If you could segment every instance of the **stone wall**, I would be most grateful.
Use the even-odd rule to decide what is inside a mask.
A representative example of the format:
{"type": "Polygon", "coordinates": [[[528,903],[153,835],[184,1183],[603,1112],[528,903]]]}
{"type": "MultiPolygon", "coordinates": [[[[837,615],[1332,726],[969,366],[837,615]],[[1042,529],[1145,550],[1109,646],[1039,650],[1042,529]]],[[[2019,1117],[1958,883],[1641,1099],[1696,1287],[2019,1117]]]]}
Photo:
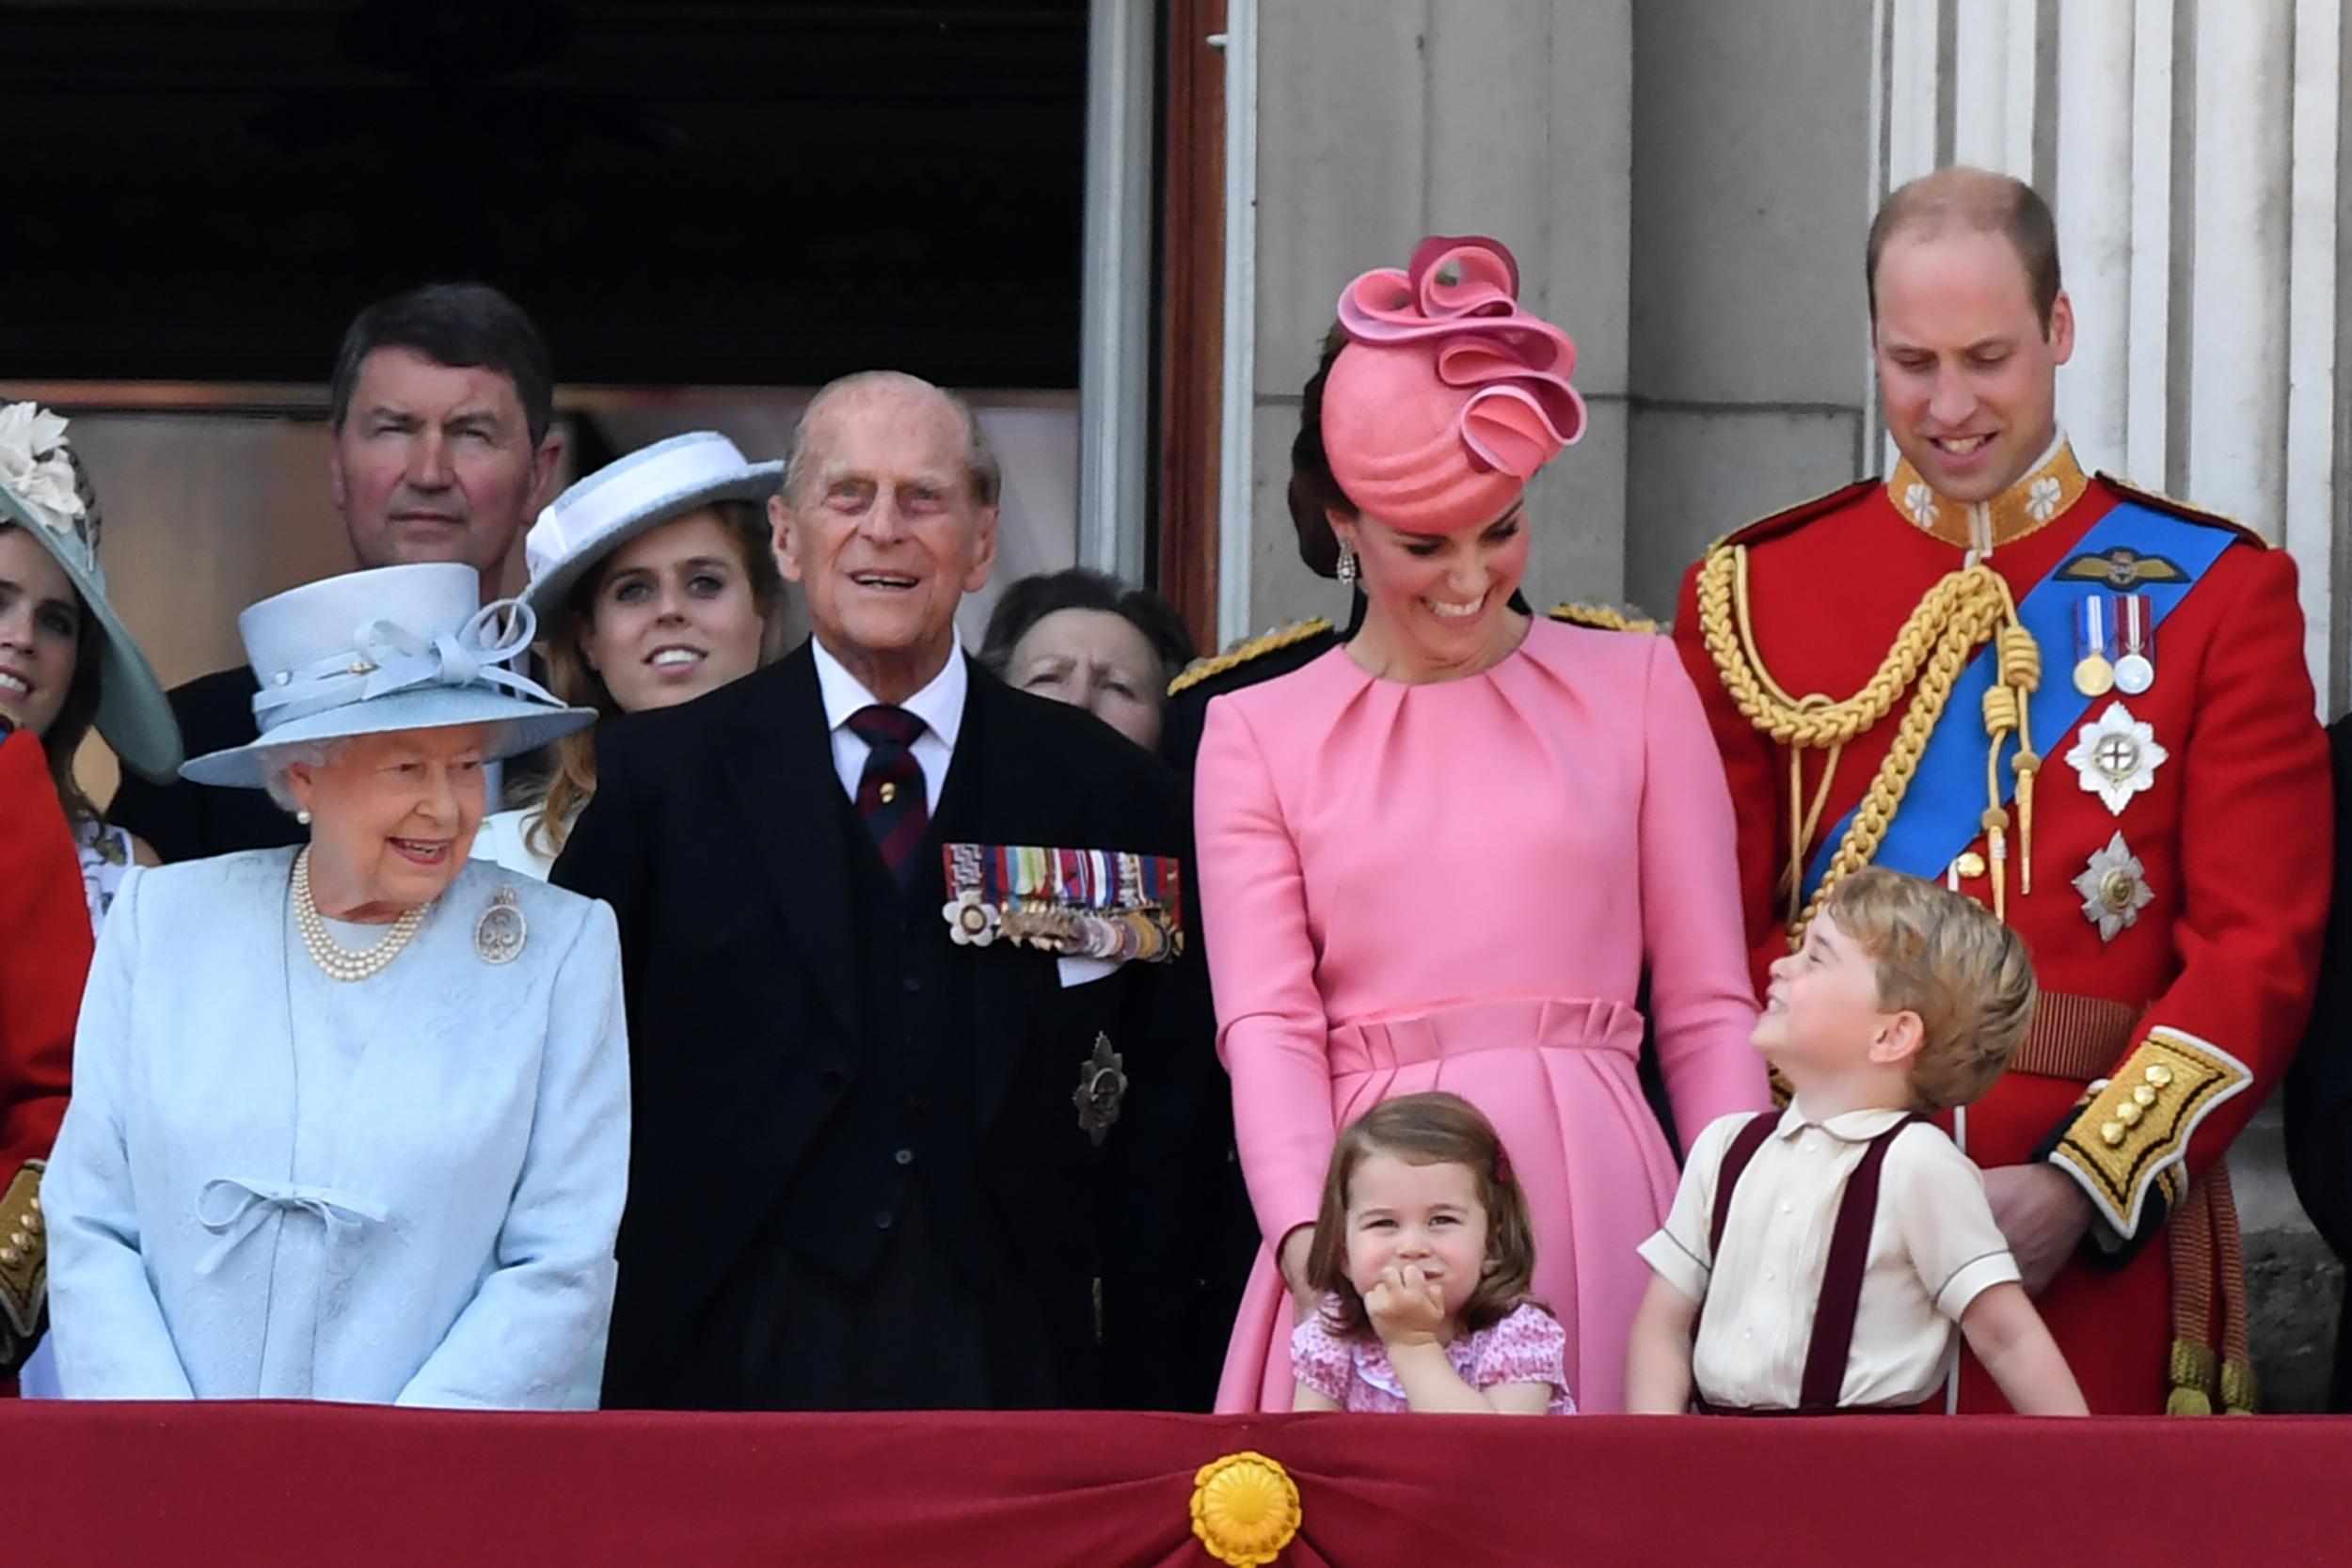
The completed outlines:
{"type": "Polygon", "coordinates": [[[1626,552],[1629,598],[1667,616],[1682,574],[1710,541],[1749,520],[1847,483],[1863,471],[1868,336],[1860,257],[1868,219],[1868,33],[1851,24],[1851,0],[1784,0],[1727,7],[1713,0],[1643,0],[1634,16],[1630,429],[1626,552]]]}

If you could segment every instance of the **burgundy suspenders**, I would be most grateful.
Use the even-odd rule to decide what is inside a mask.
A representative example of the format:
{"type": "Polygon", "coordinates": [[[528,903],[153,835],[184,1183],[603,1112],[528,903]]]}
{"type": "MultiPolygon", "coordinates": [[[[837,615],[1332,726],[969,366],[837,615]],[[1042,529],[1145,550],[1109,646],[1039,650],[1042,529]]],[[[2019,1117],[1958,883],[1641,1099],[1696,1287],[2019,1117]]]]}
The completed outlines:
{"type": "MultiPolygon", "coordinates": [[[[1843,1191],[1834,1225],[1802,1381],[1799,1406],[1788,1414],[1819,1415],[1836,1412],[1857,1315],[1883,1162],[1894,1140],[1916,1117],[1907,1117],[1871,1139],[1843,1191]]],[[[1769,1112],[1754,1115],[1735,1134],[1719,1169],[1709,1237],[1711,1265],[1718,1259],[1735,1189],[1747,1165],[1779,1121],[1779,1113],[1769,1112]]],[[[1694,1346],[1707,1304],[1703,1300],[1692,1332],[1694,1346]]]]}
{"type": "Polygon", "coordinates": [[[1756,1113],[1735,1134],[1721,1162],[1709,1233],[1710,1260],[1719,1254],[1735,1189],[1747,1165],[1780,1119],[1781,1113],[1769,1111],[1756,1113]]]}
{"type": "MultiPolygon", "coordinates": [[[[1712,1294],[1711,1278],[1714,1262],[1719,1259],[1735,1189],[1742,1173],[1779,1120],[1780,1113],[1770,1111],[1755,1113],[1733,1136],[1719,1165],[1715,1196],[1709,1226],[1709,1291],[1701,1301],[1692,1326],[1692,1343],[1695,1349],[1712,1294]]],[[[1707,1402],[1702,1399],[1698,1402],[1703,1410],[1707,1402]]]]}

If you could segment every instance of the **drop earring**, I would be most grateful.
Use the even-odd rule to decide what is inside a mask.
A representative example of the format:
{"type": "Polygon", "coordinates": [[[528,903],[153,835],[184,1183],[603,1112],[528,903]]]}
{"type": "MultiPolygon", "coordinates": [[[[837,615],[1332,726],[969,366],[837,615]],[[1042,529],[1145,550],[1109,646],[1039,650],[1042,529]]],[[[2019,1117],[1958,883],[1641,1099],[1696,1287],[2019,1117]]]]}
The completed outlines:
{"type": "Polygon", "coordinates": [[[1341,540],[1336,567],[1336,577],[1342,584],[1352,588],[1359,577],[1359,566],[1356,552],[1347,541],[1341,540]]]}
{"type": "Polygon", "coordinates": [[[307,809],[298,809],[295,814],[295,819],[298,825],[306,827],[310,826],[312,819],[312,814],[307,809]]]}

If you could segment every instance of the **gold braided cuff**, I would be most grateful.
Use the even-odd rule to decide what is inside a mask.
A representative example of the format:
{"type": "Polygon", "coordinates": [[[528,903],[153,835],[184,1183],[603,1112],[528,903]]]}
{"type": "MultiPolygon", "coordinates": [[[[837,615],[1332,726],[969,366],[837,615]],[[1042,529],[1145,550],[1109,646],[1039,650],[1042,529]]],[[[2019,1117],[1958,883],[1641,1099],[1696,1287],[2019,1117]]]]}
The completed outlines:
{"type": "Polygon", "coordinates": [[[18,1338],[30,1339],[41,1313],[46,1292],[46,1234],[39,1196],[43,1162],[26,1161],[0,1196],[0,1328],[11,1330],[18,1338]]]}
{"type": "Polygon", "coordinates": [[[2137,1236],[2153,1190],[2163,1213],[2176,1208],[2186,1186],[2185,1157],[2192,1133],[2211,1110],[2251,1085],[2252,1072],[2240,1059],[2205,1040],[2169,1027],[2153,1026],[2110,1081],[2087,1097],[2084,1108],[2059,1137],[2050,1158],[2084,1188],[2102,1220],[2124,1240],[2137,1236]]]}

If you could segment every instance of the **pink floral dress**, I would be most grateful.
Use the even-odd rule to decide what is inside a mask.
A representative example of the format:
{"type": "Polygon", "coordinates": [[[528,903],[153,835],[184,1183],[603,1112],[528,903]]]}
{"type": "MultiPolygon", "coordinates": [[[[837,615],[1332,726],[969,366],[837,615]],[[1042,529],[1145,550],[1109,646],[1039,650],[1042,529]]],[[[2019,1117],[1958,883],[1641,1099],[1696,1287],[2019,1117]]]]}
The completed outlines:
{"type": "MultiPolygon", "coordinates": [[[[1522,1305],[1491,1326],[1456,1338],[1445,1346],[1450,1364],[1470,1386],[1480,1391],[1513,1383],[1542,1383],[1552,1388],[1547,1415],[1576,1414],[1565,1370],[1565,1333],[1558,1320],[1538,1306],[1522,1305]]],[[[1297,1325],[1292,1335],[1291,1358],[1295,1381],[1336,1402],[1346,1412],[1391,1414],[1409,1411],[1407,1397],[1381,1342],[1375,1336],[1343,1337],[1333,1332],[1327,1312],[1318,1311],[1297,1325]]]]}

